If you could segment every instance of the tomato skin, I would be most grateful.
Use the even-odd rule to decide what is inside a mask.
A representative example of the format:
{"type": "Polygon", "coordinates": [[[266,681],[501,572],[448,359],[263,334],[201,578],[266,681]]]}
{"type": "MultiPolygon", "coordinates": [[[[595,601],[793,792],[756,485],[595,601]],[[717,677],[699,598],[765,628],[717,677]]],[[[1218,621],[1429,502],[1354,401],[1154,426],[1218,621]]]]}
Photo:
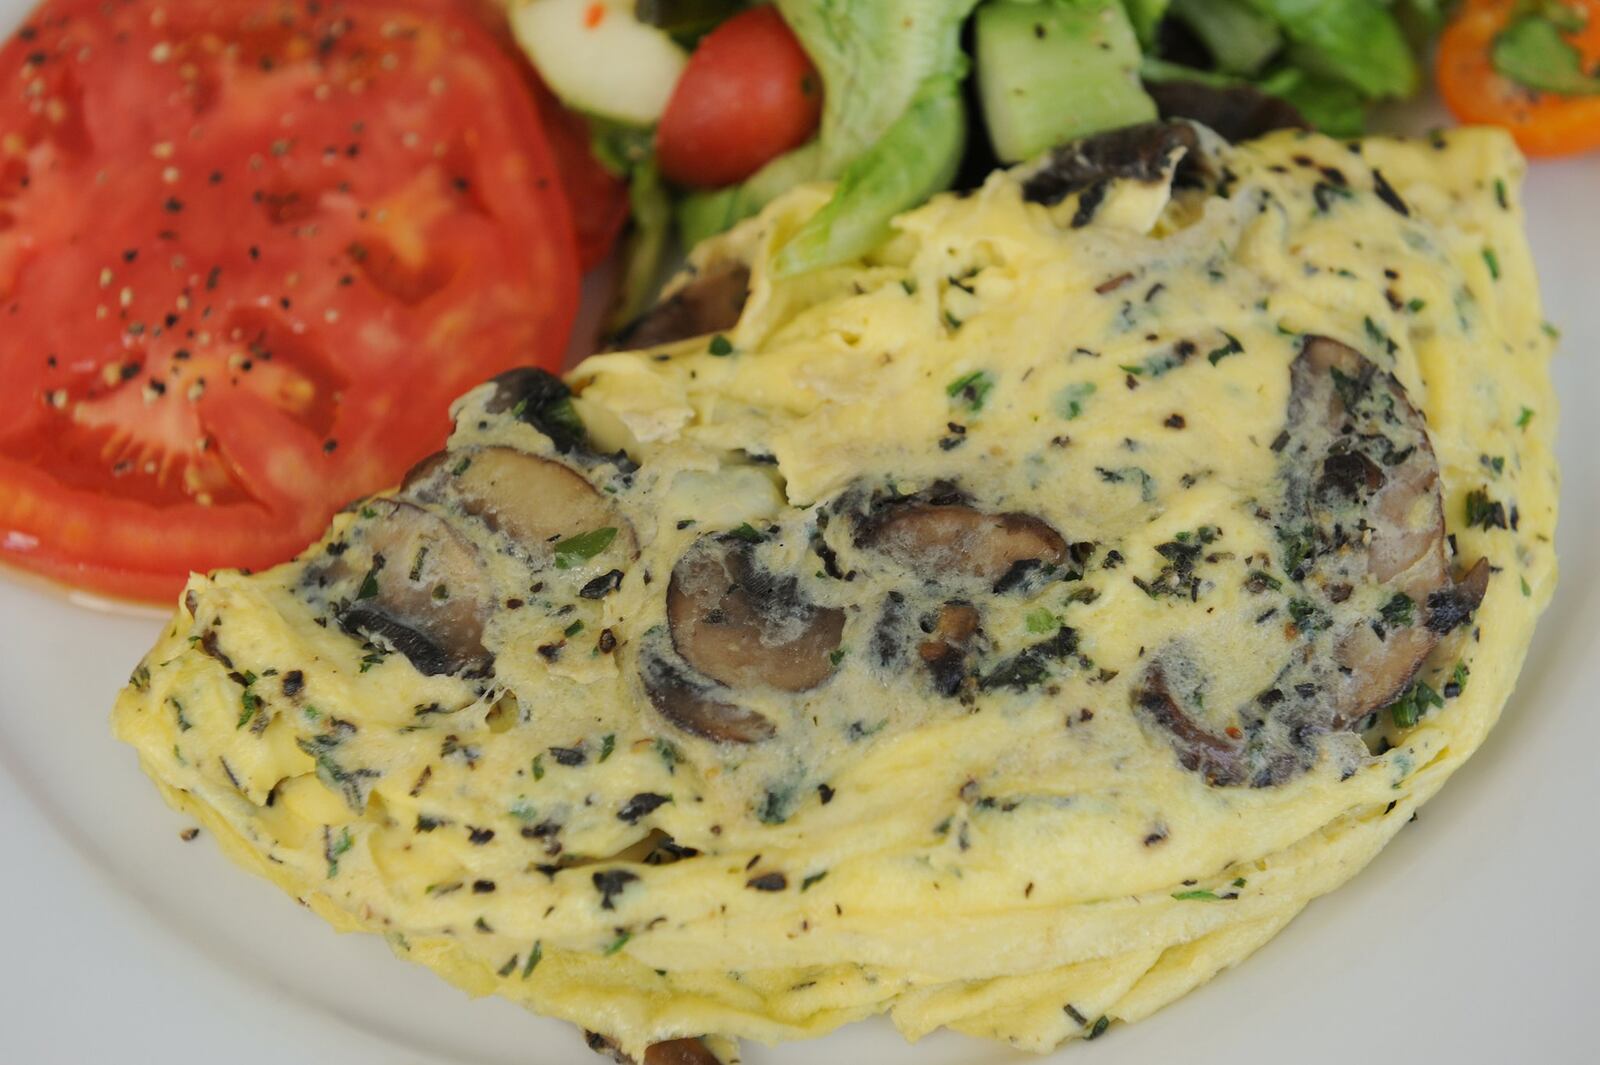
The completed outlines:
{"type": "MultiPolygon", "coordinates": [[[[1468,0],[1440,38],[1436,63],[1436,80],[1446,106],[1464,123],[1500,125],[1509,130],[1523,151],[1532,156],[1566,155],[1600,148],[1600,96],[1566,97],[1533,91],[1504,77],[1494,67],[1490,55],[1496,37],[1519,12],[1519,0],[1468,0]]],[[[1583,56],[1586,68],[1600,63],[1600,0],[1570,0],[1568,6],[1587,10],[1588,20],[1583,30],[1566,37],[1583,56]]]]}
{"type": "Polygon", "coordinates": [[[468,388],[514,365],[557,366],[576,312],[578,271],[574,234],[556,165],[519,67],[465,11],[437,0],[229,0],[51,0],[0,51],[0,306],[9,311],[0,356],[0,560],[107,595],[170,600],[192,570],[275,565],[317,538],[336,509],[392,482],[448,435],[448,403],[468,388]]]}
{"type": "Polygon", "coordinates": [[[611,252],[629,217],[628,187],[625,181],[604,167],[593,154],[588,123],[584,117],[562,105],[537,78],[530,66],[529,71],[546,134],[572,215],[581,270],[588,271],[604,262],[611,252]]]}
{"type": "Polygon", "coordinates": [[[716,187],[744,180],[771,160],[806,142],[816,131],[822,110],[821,82],[813,65],[775,8],[762,5],[727,20],[700,41],[670,99],[657,131],[657,157],[663,174],[677,183],[698,187],[716,187]]]}

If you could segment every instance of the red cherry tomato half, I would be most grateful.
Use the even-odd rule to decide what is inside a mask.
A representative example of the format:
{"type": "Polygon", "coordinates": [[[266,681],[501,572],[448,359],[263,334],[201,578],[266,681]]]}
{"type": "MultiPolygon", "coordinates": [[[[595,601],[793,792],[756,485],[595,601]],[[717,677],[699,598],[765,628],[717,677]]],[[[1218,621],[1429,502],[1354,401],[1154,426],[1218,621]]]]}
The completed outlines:
{"type": "Polygon", "coordinates": [[[0,372],[0,559],[99,592],[145,599],[174,596],[191,570],[271,566],[313,541],[339,506],[390,483],[445,440],[451,399],[497,372],[521,364],[557,365],[576,311],[578,270],[571,222],[548,144],[521,72],[474,16],[429,0],[293,3],[270,0],[51,0],[0,51],[0,300],[8,325],[0,372]]]}
{"type": "Polygon", "coordinates": [[[700,187],[716,187],[744,180],[771,160],[803,144],[816,132],[822,108],[821,82],[813,65],[775,8],[762,5],[731,18],[702,39],[685,68],[662,117],[657,134],[657,158],[663,174],[677,183],[700,187]]]}

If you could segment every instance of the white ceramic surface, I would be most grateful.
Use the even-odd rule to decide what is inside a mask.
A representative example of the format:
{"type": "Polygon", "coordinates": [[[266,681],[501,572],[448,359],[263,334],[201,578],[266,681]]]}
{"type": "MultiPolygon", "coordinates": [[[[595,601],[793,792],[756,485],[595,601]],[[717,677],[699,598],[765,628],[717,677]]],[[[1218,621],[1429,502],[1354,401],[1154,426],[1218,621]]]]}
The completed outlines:
{"type": "MultiPolygon", "coordinates": [[[[1559,449],[1566,480],[1559,544],[1564,577],[1504,719],[1478,755],[1364,873],[1343,890],[1318,902],[1249,962],[1148,1021],[1061,1052],[1057,1061],[1344,1065],[1354,1062],[1595,1062],[1600,1056],[1592,1038],[1600,921],[1593,893],[1600,880],[1600,780],[1594,768],[1600,733],[1600,429],[1600,254],[1600,157],[1536,166],[1528,184],[1530,226],[1550,317],[1566,332],[1555,371],[1564,405],[1559,449]]],[[[472,1001],[420,968],[395,960],[378,938],[334,935],[320,920],[222,858],[208,837],[179,842],[186,821],[168,810],[106,727],[109,702],[159,627],[154,617],[115,616],[70,602],[59,593],[0,575],[0,1038],[4,1065],[213,1065],[587,1065],[596,1061],[573,1029],[495,1000],[472,1001]]],[[[865,1023],[815,1043],[745,1050],[748,1064],[995,1065],[1031,1059],[962,1037],[940,1034],[908,1048],[886,1023],[865,1023]]],[[[14,25],[27,5],[0,0],[0,26],[14,25]]]]}

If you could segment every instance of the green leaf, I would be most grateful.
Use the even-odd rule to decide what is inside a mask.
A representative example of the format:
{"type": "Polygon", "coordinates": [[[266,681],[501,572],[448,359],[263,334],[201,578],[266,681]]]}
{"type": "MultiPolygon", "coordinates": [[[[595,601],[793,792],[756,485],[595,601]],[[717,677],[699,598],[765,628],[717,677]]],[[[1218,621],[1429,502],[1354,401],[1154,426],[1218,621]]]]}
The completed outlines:
{"type": "Polygon", "coordinates": [[[574,535],[557,543],[553,549],[558,568],[568,568],[577,562],[591,559],[609,547],[619,533],[616,527],[606,527],[574,535]]]}
{"type": "Polygon", "coordinates": [[[1528,14],[1513,22],[1497,36],[1491,49],[1491,59],[1496,70],[1505,77],[1533,90],[1569,96],[1600,94],[1600,76],[1583,71],[1581,52],[1562,35],[1562,28],[1547,13],[1564,5],[1547,4],[1545,13],[1528,14]]]}
{"type": "Polygon", "coordinates": [[[1220,896],[1210,890],[1198,889],[1176,892],[1172,893],[1172,898],[1183,901],[1220,901],[1220,896]]]}
{"type": "Polygon", "coordinates": [[[1376,0],[1247,0],[1249,6],[1277,23],[1293,45],[1292,65],[1314,76],[1341,82],[1368,98],[1409,97],[1419,85],[1419,68],[1403,31],[1386,4],[1376,0]]]}
{"type": "Polygon", "coordinates": [[[831,199],[786,241],[773,261],[773,273],[780,280],[861,257],[891,235],[890,219],[947,187],[954,178],[966,141],[966,112],[957,77],[947,74],[930,78],[901,117],[871,146],[845,166],[831,199]]]}

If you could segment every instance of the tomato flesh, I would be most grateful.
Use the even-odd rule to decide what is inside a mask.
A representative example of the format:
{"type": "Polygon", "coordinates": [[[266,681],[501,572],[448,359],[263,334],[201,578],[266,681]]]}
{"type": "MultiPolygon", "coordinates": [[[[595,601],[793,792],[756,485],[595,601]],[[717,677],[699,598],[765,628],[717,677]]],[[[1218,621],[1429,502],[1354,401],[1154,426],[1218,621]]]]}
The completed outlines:
{"type": "Polygon", "coordinates": [[[815,68],[775,8],[766,5],[743,12],[721,24],[699,43],[671,96],[657,131],[657,158],[663,174],[680,184],[714,188],[744,180],[770,161],[807,141],[817,131],[822,107],[821,83],[815,68]]]}
{"type": "Polygon", "coordinates": [[[0,391],[0,558],[109,595],[169,598],[192,570],[273,565],[317,537],[337,507],[387,484],[445,439],[451,398],[511,365],[557,365],[576,311],[578,271],[572,226],[554,162],[520,71],[476,20],[431,0],[304,3],[191,0],[67,0],[45,4],[0,52],[0,294],[9,330],[0,365],[10,387],[0,391]]]}
{"type": "MultiPolygon", "coordinates": [[[[1469,0],[1441,36],[1436,63],[1437,83],[1446,105],[1463,122],[1499,125],[1509,129],[1523,151],[1536,156],[1564,155],[1600,148],[1600,96],[1563,96],[1535,91],[1515,83],[1498,72],[1491,59],[1495,39],[1524,9],[1518,0],[1469,0]]],[[[1567,6],[1587,12],[1584,28],[1564,37],[1580,53],[1585,70],[1600,66],[1600,0],[1570,0],[1567,6]]]]}

